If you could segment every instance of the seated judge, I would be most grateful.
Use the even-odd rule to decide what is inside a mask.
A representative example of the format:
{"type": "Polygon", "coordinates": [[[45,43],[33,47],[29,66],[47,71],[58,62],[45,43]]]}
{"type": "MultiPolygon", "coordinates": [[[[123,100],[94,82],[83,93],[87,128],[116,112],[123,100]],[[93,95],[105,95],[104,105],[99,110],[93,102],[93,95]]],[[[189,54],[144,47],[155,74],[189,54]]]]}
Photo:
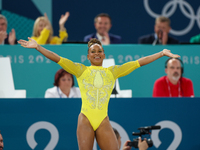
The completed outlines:
{"type": "Polygon", "coordinates": [[[45,93],[45,98],[80,98],[81,96],[80,91],[78,87],[74,87],[74,80],[73,75],[69,73],[63,69],[60,69],[56,72],[54,82],[54,87],[47,89],[45,93]]]}
{"type": "Polygon", "coordinates": [[[194,97],[193,83],[192,82],[190,79],[183,77],[183,64],[181,60],[177,58],[169,58],[165,63],[165,72],[167,75],[160,78],[155,81],[153,89],[153,97],[194,97]]]}

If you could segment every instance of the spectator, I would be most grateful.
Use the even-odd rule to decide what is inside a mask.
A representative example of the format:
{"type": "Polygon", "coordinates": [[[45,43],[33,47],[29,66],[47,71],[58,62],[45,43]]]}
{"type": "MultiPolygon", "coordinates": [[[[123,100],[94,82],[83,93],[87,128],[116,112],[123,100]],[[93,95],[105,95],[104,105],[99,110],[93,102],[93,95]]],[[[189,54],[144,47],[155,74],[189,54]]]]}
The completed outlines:
{"type": "Polygon", "coordinates": [[[183,77],[182,78],[183,70],[183,64],[181,60],[177,58],[169,58],[165,63],[165,71],[167,75],[160,78],[155,81],[153,91],[153,97],[194,97],[194,93],[192,81],[190,79],[183,77]]]}
{"type": "MultiPolygon", "coordinates": [[[[139,136],[138,145],[139,150],[146,150],[148,147],[148,145],[146,141],[146,138],[142,141],[140,137],[139,136]]],[[[121,137],[118,131],[114,128],[113,129],[115,134],[118,142],[119,148],[120,150],[121,146],[121,137]]],[[[128,146],[128,142],[132,142],[129,140],[125,142],[123,146],[123,150],[131,150],[131,148],[132,147],[128,146]]]]}
{"type": "Polygon", "coordinates": [[[91,34],[84,37],[84,42],[89,42],[92,38],[96,38],[97,39],[104,45],[114,44],[118,44],[121,43],[121,38],[120,36],[109,33],[110,28],[111,30],[112,23],[111,18],[108,14],[104,13],[100,13],[102,14],[98,14],[94,19],[94,24],[96,31],[96,33],[91,34]]]}
{"type": "Polygon", "coordinates": [[[139,136],[138,145],[139,150],[147,150],[148,149],[148,145],[146,139],[146,137],[142,142],[142,140],[139,136]]]}
{"type": "Polygon", "coordinates": [[[3,139],[1,132],[0,133],[0,150],[3,150],[4,146],[3,139]]]}
{"type": "Polygon", "coordinates": [[[154,27],[154,31],[155,33],[148,35],[147,35],[140,37],[138,42],[141,44],[154,44],[152,45],[159,44],[165,45],[168,44],[179,44],[179,41],[173,38],[168,35],[171,29],[170,24],[170,19],[166,17],[163,16],[159,16],[161,17],[156,18],[154,27]]]}
{"type": "Polygon", "coordinates": [[[12,45],[17,44],[16,34],[14,29],[13,28],[9,34],[7,34],[7,29],[8,23],[6,17],[0,14],[0,45],[8,44],[12,45]]]}
{"type": "Polygon", "coordinates": [[[69,73],[63,69],[60,69],[56,72],[54,82],[54,87],[47,89],[45,93],[45,98],[80,98],[81,96],[79,88],[75,87],[74,86],[74,80],[73,75],[69,73]]]}
{"type": "Polygon", "coordinates": [[[190,43],[199,43],[200,45],[200,34],[197,35],[192,37],[191,36],[190,43]]]}
{"type": "Polygon", "coordinates": [[[37,18],[34,24],[33,30],[33,34],[32,39],[36,40],[37,43],[41,45],[48,44],[62,44],[62,42],[67,40],[68,36],[68,32],[67,34],[66,29],[64,26],[64,25],[68,18],[70,14],[68,13],[70,12],[66,12],[65,15],[61,15],[61,17],[59,21],[60,30],[59,31],[59,37],[57,36],[53,36],[53,29],[51,24],[45,12],[44,16],[40,17],[37,18]]]}

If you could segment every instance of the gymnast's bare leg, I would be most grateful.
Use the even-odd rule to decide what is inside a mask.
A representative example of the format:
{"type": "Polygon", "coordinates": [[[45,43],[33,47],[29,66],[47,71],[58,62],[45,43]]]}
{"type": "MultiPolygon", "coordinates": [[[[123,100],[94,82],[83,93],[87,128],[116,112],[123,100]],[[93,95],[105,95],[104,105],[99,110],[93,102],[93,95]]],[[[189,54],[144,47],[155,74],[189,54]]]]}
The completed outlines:
{"type": "Polygon", "coordinates": [[[79,148],[79,150],[91,150],[93,149],[93,145],[95,136],[95,133],[89,121],[85,115],[81,113],[80,112],[78,119],[77,133],[77,137],[79,148]]]}
{"type": "Polygon", "coordinates": [[[98,144],[101,149],[102,150],[119,150],[119,147],[117,139],[112,127],[109,121],[109,120],[108,116],[107,116],[100,125],[96,131],[96,139],[98,144]]]}

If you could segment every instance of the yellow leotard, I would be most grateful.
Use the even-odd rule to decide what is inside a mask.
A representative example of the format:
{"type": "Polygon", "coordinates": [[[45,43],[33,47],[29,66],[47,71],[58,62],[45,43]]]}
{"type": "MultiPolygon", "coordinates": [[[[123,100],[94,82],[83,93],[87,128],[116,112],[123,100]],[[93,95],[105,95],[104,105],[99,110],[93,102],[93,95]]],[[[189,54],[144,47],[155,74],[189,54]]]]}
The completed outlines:
{"type": "Polygon", "coordinates": [[[116,79],[120,77],[124,76],[130,73],[134,70],[141,66],[140,65],[138,61],[133,61],[126,63],[122,65],[117,65],[106,68],[105,68],[101,66],[89,66],[89,67],[79,63],[75,63],[65,58],[59,57],[61,58],[58,64],[70,73],[76,76],[81,93],[82,100],[82,104],[81,113],[82,113],[87,117],[91,124],[94,130],[95,131],[107,115],[108,105],[111,93],[112,93],[113,87],[116,79]]]}

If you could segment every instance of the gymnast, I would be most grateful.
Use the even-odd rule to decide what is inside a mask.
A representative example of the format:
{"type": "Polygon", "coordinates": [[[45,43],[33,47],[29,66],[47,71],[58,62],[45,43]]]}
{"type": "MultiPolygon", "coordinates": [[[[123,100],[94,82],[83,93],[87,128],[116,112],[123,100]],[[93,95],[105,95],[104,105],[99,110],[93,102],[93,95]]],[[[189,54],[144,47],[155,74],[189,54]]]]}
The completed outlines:
{"type": "Polygon", "coordinates": [[[28,41],[24,40],[19,40],[18,43],[22,46],[26,48],[34,48],[42,54],[51,60],[57,63],[68,72],[76,76],[81,93],[82,100],[82,104],[81,111],[78,117],[77,132],[77,138],[78,142],[79,150],[93,150],[94,137],[95,138],[101,150],[119,150],[118,142],[112,127],[109,121],[109,118],[107,113],[110,96],[112,92],[115,81],[118,78],[127,75],[136,69],[149,63],[150,63],[163,56],[166,56],[176,58],[181,56],[173,54],[169,50],[165,49],[157,53],[139,59],[135,61],[131,61],[126,63],[122,65],[117,65],[106,68],[102,67],[103,59],[105,59],[105,53],[100,41],[96,39],[91,39],[88,43],[88,53],[87,57],[91,64],[91,66],[86,66],[79,63],[75,63],[68,59],[60,56],[55,53],[48,50],[38,44],[34,39],[28,38],[28,41]]]}

